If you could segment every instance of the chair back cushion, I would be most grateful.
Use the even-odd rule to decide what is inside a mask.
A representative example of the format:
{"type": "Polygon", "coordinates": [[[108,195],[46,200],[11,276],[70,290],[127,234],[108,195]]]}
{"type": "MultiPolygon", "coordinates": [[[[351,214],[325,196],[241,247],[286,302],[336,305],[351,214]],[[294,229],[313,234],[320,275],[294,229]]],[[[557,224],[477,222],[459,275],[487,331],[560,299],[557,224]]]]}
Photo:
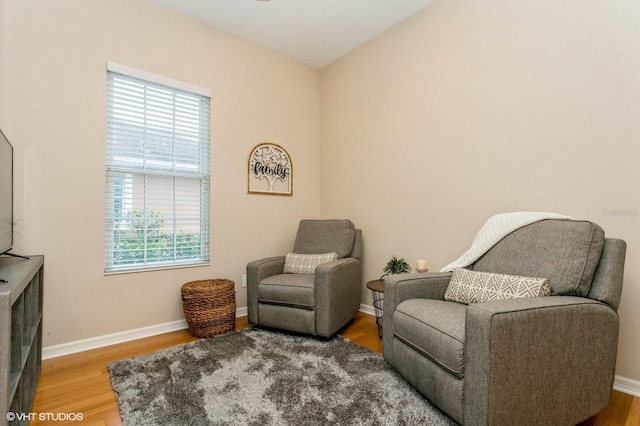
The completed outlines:
{"type": "Polygon", "coordinates": [[[604,231],[596,224],[586,221],[549,219],[536,222],[518,229],[505,237],[474,263],[473,270],[477,271],[545,278],[550,281],[552,295],[560,295],[587,296],[604,246],[604,231]]]}
{"type": "Polygon", "coordinates": [[[355,228],[353,223],[349,220],[329,219],[331,220],[302,220],[299,225],[293,250],[294,253],[303,254],[315,254],[336,252],[338,259],[350,256],[353,249],[355,233],[355,228]]]}

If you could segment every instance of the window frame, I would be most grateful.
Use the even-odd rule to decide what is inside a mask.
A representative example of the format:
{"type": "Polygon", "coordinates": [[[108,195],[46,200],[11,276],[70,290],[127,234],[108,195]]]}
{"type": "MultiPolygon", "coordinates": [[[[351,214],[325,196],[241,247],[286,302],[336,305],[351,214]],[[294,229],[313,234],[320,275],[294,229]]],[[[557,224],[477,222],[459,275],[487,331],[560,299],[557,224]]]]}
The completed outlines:
{"type": "MultiPolygon", "coordinates": [[[[211,90],[112,62],[107,62],[107,124],[105,170],[105,238],[104,271],[105,275],[210,265],[210,166],[211,90]],[[113,78],[143,84],[145,88],[168,90],[175,96],[197,97],[198,109],[197,141],[192,140],[182,145],[176,130],[160,130],[163,138],[169,137],[170,143],[163,142],[162,148],[169,147],[173,153],[188,145],[193,145],[186,154],[195,157],[196,166],[189,165],[187,160],[180,162],[174,158],[170,167],[161,161],[150,167],[149,154],[147,150],[137,155],[123,156],[125,164],[117,164],[116,146],[122,142],[114,136],[114,128],[120,125],[125,127],[138,128],[140,133],[145,135],[152,130],[158,132],[147,124],[134,125],[113,119],[118,112],[110,97],[113,78]],[[116,256],[117,231],[124,222],[122,213],[125,205],[131,206],[122,195],[126,193],[133,197],[129,186],[133,185],[134,177],[144,179],[142,184],[144,234],[142,253],[143,261],[117,265],[116,256]],[[171,260],[146,259],[151,248],[146,236],[149,219],[146,201],[148,190],[146,185],[147,179],[166,179],[171,178],[171,185],[159,184],[157,188],[170,194],[170,204],[174,206],[170,220],[171,226],[163,227],[163,233],[174,244],[162,249],[171,255],[171,260]],[[177,243],[179,233],[176,229],[177,220],[189,220],[198,223],[196,233],[181,235],[198,235],[195,245],[198,258],[177,259],[180,248],[177,243]],[[199,194],[193,207],[199,212],[188,219],[175,214],[181,193],[177,187],[185,182],[189,183],[196,189],[186,194],[199,194]],[[115,209],[120,208],[121,214],[117,219],[115,209]]],[[[174,117],[183,113],[175,107],[171,110],[174,117]]],[[[146,119],[148,111],[144,105],[136,105],[144,110],[143,115],[146,119]]],[[[129,212],[134,212],[133,208],[129,206],[129,212]]],[[[137,198],[131,200],[141,202],[137,198]]]]}

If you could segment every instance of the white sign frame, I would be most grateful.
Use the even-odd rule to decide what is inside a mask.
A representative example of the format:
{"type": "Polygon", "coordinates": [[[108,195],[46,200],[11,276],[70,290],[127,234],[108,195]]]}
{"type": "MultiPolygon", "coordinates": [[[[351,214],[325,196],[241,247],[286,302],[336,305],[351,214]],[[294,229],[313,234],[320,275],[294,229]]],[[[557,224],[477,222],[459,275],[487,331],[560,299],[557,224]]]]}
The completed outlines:
{"type": "Polygon", "coordinates": [[[255,146],[249,155],[248,166],[248,193],[257,194],[292,196],[293,192],[293,166],[291,158],[286,150],[281,146],[277,144],[269,142],[265,142],[255,146]]]}

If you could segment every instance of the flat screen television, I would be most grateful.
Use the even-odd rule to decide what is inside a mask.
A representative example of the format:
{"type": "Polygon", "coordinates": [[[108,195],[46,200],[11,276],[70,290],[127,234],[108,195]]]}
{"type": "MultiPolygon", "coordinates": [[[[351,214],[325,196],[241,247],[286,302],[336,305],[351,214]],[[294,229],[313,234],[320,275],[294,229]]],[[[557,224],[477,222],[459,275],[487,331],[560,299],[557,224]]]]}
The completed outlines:
{"type": "Polygon", "coordinates": [[[13,147],[0,129],[0,256],[12,249],[13,242],[13,147]]]}

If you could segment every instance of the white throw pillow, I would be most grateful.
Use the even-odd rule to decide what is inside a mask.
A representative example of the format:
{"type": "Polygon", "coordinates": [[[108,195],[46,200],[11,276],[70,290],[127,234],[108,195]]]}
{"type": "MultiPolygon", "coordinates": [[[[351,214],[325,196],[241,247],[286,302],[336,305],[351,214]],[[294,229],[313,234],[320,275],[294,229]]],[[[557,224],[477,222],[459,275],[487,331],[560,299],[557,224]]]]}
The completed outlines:
{"type": "Polygon", "coordinates": [[[315,270],[318,265],[337,260],[337,255],[336,251],[331,253],[315,254],[306,254],[286,253],[285,258],[284,273],[310,274],[314,274],[315,270]]]}
{"type": "Polygon", "coordinates": [[[468,304],[496,300],[516,298],[549,296],[551,292],[549,279],[518,276],[485,272],[477,272],[462,268],[456,268],[445,293],[445,300],[468,304]]]}

